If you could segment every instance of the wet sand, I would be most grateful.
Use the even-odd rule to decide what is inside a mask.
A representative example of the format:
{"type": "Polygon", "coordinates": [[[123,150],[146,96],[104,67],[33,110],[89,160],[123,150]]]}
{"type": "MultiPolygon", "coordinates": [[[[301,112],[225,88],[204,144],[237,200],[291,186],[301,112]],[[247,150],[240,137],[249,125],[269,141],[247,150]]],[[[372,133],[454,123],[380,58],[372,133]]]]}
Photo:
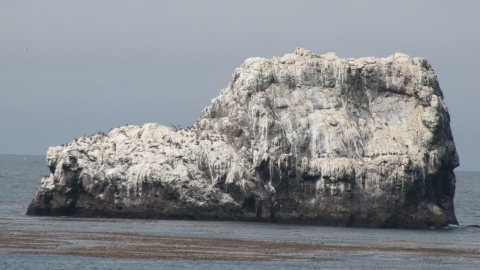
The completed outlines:
{"type": "Polygon", "coordinates": [[[168,236],[141,233],[109,232],[48,231],[42,230],[10,230],[0,231],[0,253],[17,254],[28,254],[61,255],[91,257],[141,259],[229,261],[303,261],[318,262],[332,260],[341,260],[351,255],[383,256],[399,258],[436,259],[461,258],[480,259],[480,250],[475,246],[451,248],[424,246],[418,246],[418,243],[400,242],[383,243],[379,245],[351,245],[324,243],[310,243],[291,241],[269,241],[245,240],[226,238],[212,238],[168,236]]]}

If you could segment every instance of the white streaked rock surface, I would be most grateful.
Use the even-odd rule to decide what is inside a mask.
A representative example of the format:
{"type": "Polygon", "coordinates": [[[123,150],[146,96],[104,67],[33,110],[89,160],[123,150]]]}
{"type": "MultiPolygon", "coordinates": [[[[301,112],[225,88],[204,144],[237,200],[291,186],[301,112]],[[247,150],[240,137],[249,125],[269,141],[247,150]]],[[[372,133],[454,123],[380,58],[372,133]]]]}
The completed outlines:
{"type": "Polygon", "coordinates": [[[48,215],[99,216],[146,218],[173,218],[271,221],[346,226],[391,227],[439,227],[456,222],[453,205],[455,182],[453,170],[459,163],[449,124],[449,115],[436,77],[427,60],[398,53],[386,58],[343,59],[331,53],[320,56],[299,47],[294,53],[272,59],[248,58],[234,73],[230,82],[201,114],[193,128],[176,132],[157,123],[116,128],[105,135],[96,135],[76,140],[66,146],[51,147],[47,153],[47,162],[53,174],[43,181],[27,214],[48,215]]]}

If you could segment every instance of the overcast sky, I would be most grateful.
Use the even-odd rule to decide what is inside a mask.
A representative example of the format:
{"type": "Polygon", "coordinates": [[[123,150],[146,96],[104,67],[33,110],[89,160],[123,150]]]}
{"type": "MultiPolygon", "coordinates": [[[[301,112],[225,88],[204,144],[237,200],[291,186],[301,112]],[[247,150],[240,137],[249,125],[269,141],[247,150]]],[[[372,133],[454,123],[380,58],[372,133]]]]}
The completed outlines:
{"type": "Polygon", "coordinates": [[[29,154],[44,155],[49,147],[72,141],[74,137],[108,130],[119,125],[154,122],[169,126],[173,124],[187,126],[195,122],[200,112],[227,85],[235,68],[241,65],[246,58],[258,56],[268,58],[294,52],[296,47],[303,47],[318,54],[333,52],[342,57],[388,56],[397,52],[428,59],[436,72],[451,116],[451,123],[461,165],[457,170],[480,170],[480,94],[478,90],[480,83],[480,1],[256,1],[14,1],[2,0],[0,4],[0,154],[29,154]]]}

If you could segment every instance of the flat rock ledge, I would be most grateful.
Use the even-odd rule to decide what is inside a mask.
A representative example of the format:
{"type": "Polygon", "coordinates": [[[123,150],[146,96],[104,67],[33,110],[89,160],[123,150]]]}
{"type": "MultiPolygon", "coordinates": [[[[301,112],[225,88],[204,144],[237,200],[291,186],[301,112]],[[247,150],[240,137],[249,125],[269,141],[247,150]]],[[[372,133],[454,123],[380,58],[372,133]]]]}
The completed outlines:
{"type": "Polygon", "coordinates": [[[234,73],[227,87],[202,112],[194,126],[178,130],[152,123],[141,126],[123,126],[104,133],[79,138],[66,145],[50,147],[46,158],[51,174],[43,178],[34,198],[27,211],[27,215],[129,218],[252,221],[358,227],[437,228],[457,223],[454,211],[455,176],[453,170],[459,163],[450,126],[450,118],[436,76],[427,60],[398,53],[386,58],[340,58],[333,53],[318,55],[298,47],[294,53],[272,59],[248,58],[234,73]]]}

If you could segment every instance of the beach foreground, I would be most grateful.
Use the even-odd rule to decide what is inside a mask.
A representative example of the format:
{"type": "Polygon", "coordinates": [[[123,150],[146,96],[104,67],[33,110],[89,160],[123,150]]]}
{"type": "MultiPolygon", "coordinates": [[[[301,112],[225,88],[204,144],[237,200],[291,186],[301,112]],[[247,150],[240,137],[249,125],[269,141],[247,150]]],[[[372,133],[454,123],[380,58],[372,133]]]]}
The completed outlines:
{"type": "Polygon", "coordinates": [[[186,260],[225,261],[303,261],[318,262],[336,260],[356,255],[393,257],[397,259],[414,260],[456,260],[460,258],[479,260],[480,256],[480,244],[473,244],[458,246],[447,245],[435,246],[430,243],[423,243],[415,241],[399,241],[383,242],[378,244],[352,243],[305,242],[293,241],[245,240],[226,238],[214,238],[171,236],[126,232],[86,232],[31,230],[5,230],[0,232],[0,252],[12,254],[31,254],[58,255],[128,259],[186,260]]]}

